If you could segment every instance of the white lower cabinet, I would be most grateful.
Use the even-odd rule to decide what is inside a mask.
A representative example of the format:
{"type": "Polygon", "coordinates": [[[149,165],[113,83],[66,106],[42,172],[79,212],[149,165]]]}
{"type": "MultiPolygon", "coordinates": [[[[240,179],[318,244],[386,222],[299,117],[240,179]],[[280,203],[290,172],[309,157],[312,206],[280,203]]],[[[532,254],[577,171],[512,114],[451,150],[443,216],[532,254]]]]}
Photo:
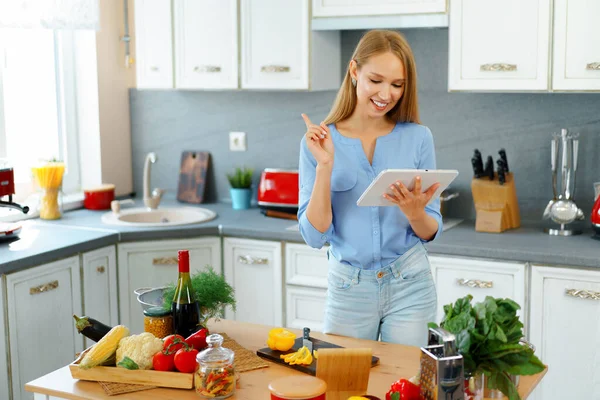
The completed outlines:
{"type": "Polygon", "coordinates": [[[436,322],[440,322],[444,315],[443,306],[454,302],[458,299],[470,294],[473,296],[473,303],[483,301],[487,295],[496,298],[509,298],[517,302],[521,307],[519,314],[523,323],[527,322],[527,305],[525,301],[525,295],[526,283],[525,278],[526,264],[444,256],[429,256],[438,296],[438,309],[436,322]]]}
{"type": "Polygon", "coordinates": [[[74,327],[73,314],[82,315],[79,255],[68,258],[6,275],[9,335],[10,339],[10,366],[12,378],[13,400],[32,399],[34,394],[24,391],[24,385],[28,382],[69,364],[74,360],[75,354],[83,350],[83,336],[77,333],[74,327]]]}
{"type": "Polygon", "coordinates": [[[327,283],[328,264],[327,253],[327,247],[320,249],[315,249],[303,244],[287,243],[285,250],[286,290],[286,326],[292,328],[299,328],[308,327],[312,330],[321,332],[323,328],[327,283]]]}
{"type": "MultiPolygon", "coordinates": [[[[83,311],[86,315],[99,321],[107,325],[114,326],[118,324],[118,302],[117,279],[116,246],[109,246],[82,254],[83,294],[83,311]]],[[[85,338],[85,348],[91,346],[94,342],[89,339],[85,338]]]]}
{"type": "Polygon", "coordinates": [[[536,347],[536,353],[543,363],[549,366],[547,374],[533,393],[533,400],[592,399],[600,399],[600,271],[537,266],[533,266],[531,280],[531,341],[536,347]]]}
{"type": "Polygon", "coordinates": [[[230,308],[226,309],[226,318],[243,322],[254,323],[276,326],[282,326],[283,316],[283,305],[282,251],[281,242],[231,238],[224,238],[224,271],[227,282],[235,289],[236,309],[234,313],[230,308]]]}
{"type": "Polygon", "coordinates": [[[143,311],[133,291],[139,288],[157,288],[178,280],[178,250],[190,250],[190,270],[192,274],[206,269],[208,266],[212,266],[216,273],[221,273],[221,239],[217,237],[202,237],[204,238],[140,242],[119,244],[118,251],[119,310],[120,316],[120,323],[128,327],[133,334],[143,332],[143,311]]]}
{"type": "Polygon", "coordinates": [[[5,319],[6,304],[5,303],[5,287],[4,276],[0,276],[0,399],[10,399],[10,390],[8,370],[9,361],[8,344],[8,333],[6,332],[5,319]]]}

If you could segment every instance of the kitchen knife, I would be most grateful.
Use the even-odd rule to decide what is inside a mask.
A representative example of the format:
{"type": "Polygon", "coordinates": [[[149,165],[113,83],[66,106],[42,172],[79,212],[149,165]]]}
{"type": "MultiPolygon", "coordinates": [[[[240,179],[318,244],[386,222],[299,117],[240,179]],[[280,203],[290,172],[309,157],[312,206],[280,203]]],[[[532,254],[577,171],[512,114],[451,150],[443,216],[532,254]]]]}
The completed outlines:
{"type": "Polygon", "coordinates": [[[503,148],[499,150],[499,154],[502,161],[503,161],[504,165],[505,172],[510,172],[509,169],[507,159],[506,152],[504,148],[503,148]]]}
{"type": "Polygon", "coordinates": [[[507,172],[506,166],[503,160],[501,159],[496,160],[497,166],[497,172],[499,180],[499,185],[503,185],[506,181],[505,173],[507,172]]]}
{"type": "Polygon", "coordinates": [[[483,176],[483,166],[482,157],[480,152],[478,149],[474,149],[474,154],[471,160],[473,168],[475,178],[479,178],[483,176]]]}
{"type": "Polygon", "coordinates": [[[485,167],[484,174],[485,176],[489,177],[490,181],[494,179],[494,171],[493,160],[492,156],[488,156],[485,167]]]}
{"type": "Polygon", "coordinates": [[[312,354],[313,350],[313,344],[310,338],[310,328],[306,327],[303,330],[303,346],[307,347],[311,354],[312,354]]]}

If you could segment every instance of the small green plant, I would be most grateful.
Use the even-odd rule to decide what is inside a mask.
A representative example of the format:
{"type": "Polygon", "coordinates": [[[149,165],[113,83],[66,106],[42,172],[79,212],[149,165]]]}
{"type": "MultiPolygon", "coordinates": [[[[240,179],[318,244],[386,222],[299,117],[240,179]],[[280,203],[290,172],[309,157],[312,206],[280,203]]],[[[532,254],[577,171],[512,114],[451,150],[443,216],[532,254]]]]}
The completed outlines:
{"type": "Polygon", "coordinates": [[[232,188],[250,188],[252,184],[252,179],[253,169],[242,167],[244,168],[236,167],[234,174],[227,174],[227,177],[232,188]]]}

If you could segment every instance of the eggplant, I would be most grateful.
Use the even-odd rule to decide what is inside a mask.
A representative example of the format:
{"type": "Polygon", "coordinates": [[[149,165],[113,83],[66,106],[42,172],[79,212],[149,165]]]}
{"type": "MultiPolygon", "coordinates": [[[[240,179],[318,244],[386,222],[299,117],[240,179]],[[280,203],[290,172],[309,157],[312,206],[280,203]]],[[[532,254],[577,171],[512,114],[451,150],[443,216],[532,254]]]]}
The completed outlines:
{"type": "Polygon", "coordinates": [[[86,316],[80,317],[73,315],[75,321],[75,325],[79,333],[92,340],[97,342],[109,332],[112,328],[92,318],[86,316]]]}

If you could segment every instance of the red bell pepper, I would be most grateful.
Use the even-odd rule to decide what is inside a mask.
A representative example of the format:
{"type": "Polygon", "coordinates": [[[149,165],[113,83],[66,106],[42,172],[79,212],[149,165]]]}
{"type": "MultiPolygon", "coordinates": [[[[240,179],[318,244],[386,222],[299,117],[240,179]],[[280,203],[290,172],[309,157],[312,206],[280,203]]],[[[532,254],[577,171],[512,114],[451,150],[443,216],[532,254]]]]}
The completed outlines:
{"type": "Polygon", "coordinates": [[[406,379],[400,379],[392,384],[390,390],[386,394],[386,400],[420,400],[420,386],[414,384],[406,379]]]}
{"type": "Polygon", "coordinates": [[[184,341],[189,345],[196,349],[196,350],[200,351],[207,347],[206,338],[209,333],[207,328],[202,328],[191,335],[184,341]]]}

